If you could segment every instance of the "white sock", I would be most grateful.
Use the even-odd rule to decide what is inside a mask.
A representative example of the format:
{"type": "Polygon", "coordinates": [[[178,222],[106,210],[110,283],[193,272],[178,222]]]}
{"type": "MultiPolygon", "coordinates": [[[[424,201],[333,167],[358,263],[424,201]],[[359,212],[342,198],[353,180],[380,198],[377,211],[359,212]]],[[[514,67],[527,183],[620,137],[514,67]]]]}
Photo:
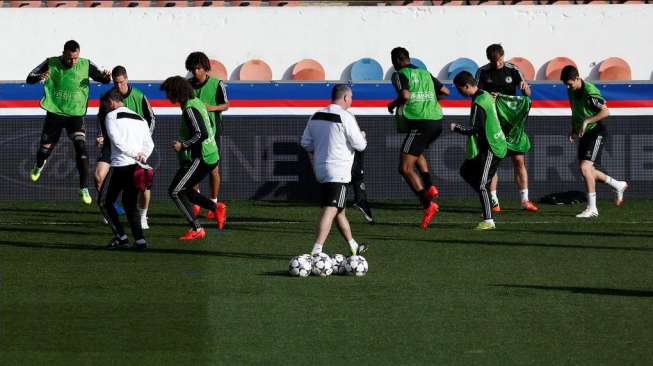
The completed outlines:
{"type": "Polygon", "coordinates": [[[350,247],[352,253],[355,254],[357,253],[358,249],[358,243],[352,237],[352,239],[348,241],[348,243],[350,247]]]}
{"type": "Polygon", "coordinates": [[[212,202],[217,204],[217,200],[218,202],[217,198],[211,198],[211,200],[212,202]]]}
{"type": "Polygon", "coordinates": [[[520,190],[521,201],[528,201],[529,199],[528,189],[524,189],[520,190]]]}
{"type": "Polygon", "coordinates": [[[617,190],[622,189],[625,183],[626,182],[620,181],[619,181],[609,176],[607,176],[605,183],[612,187],[613,189],[617,190]]]}
{"type": "Polygon", "coordinates": [[[495,191],[491,191],[490,193],[491,195],[491,199],[498,202],[497,190],[496,192],[496,189],[495,191]]]}
{"type": "Polygon", "coordinates": [[[323,245],[321,244],[315,243],[312,250],[311,255],[313,255],[317,254],[322,253],[322,251],[323,245]]]}
{"type": "Polygon", "coordinates": [[[592,192],[594,193],[589,193],[587,194],[588,198],[588,203],[587,207],[590,209],[594,209],[595,210],[597,209],[596,204],[596,192],[592,192]]]}
{"type": "Polygon", "coordinates": [[[485,219],[484,222],[488,224],[494,224],[494,220],[492,219],[485,219]]]}
{"type": "Polygon", "coordinates": [[[138,211],[141,217],[147,217],[147,213],[148,209],[147,208],[143,209],[140,209],[139,207],[138,211]]]}
{"type": "Polygon", "coordinates": [[[128,239],[127,235],[123,235],[119,237],[119,240],[123,241],[128,239]]]}

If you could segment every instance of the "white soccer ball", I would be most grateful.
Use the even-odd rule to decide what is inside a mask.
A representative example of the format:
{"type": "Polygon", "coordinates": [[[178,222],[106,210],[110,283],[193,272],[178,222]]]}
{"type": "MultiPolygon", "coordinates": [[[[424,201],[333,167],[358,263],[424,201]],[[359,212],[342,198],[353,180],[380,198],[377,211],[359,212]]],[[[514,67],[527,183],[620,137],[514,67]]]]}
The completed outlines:
{"type": "Polygon", "coordinates": [[[289,263],[289,273],[291,276],[306,277],[311,273],[311,264],[310,257],[305,257],[308,255],[303,255],[299,256],[296,256],[291,259],[289,263]]]}
{"type": "Polygon", "coordinates": [[[312,256],[312,274],[317,275],[324,277],[331,275],[333,271],[333,264],[331,258],[327,254],[323,253],[319,253],[312,256]]]}
{"type": "Polygon", "coordinates": [[[368,263],[364,257],[359,255],[355,255],[348,258],[345,263],[345,270],[348,275],[363,276],[368,272],[368,263]]]}
{"type": "Polygon", "coordinates": [[[344,255],[340,254],[336,254],[332,257],[331,258],[333,266],[333,274],[344,274],[345,272],[345,266],[346,258],[344,255]]]}

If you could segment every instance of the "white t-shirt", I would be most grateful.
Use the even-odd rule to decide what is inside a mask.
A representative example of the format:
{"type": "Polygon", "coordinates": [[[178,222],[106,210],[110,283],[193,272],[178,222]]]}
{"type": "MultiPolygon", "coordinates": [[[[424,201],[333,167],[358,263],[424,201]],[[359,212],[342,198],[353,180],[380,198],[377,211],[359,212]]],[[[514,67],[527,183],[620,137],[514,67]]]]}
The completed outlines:
{"type": "Polygon", "coordinates": [[[313,166],[317,180],[321,183],[349,183],[351,179],[351,171],[355,151],[361,151],[365,150],[367,143],[353,115],[338,105],[332,104],[313,115],[309,120],[303,134],[301,141],[302,147],[310,152],[314,152],[313,166]]]}
{"type": "Polygon", "coordinates": [[[111,166],[118,167],[132,165],[137,163],[135,159],[138,154],[143,153],[147,159],[151,155],[154,145],[147,122],[136,113],[125,107],[120,107],[108,113],[105,120],[107,132],[111,145],[111,166]]]}

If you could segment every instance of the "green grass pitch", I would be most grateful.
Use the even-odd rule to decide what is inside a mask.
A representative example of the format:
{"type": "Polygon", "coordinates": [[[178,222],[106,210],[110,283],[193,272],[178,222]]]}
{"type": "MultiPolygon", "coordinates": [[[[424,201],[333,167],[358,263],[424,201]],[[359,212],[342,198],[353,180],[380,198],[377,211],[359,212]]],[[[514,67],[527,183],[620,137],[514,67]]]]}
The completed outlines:
{"type": "MultiPolygon", "coordinates": [[[[480,219],[477,200],[441,200],[441,211],[427,231],[418,229],[420,214],[415,202],[373,202],[376,225],[367,225],[357,211],[347,210],[356,239],[370,243],[368,276],[357,278],[343,276],[290,278],[286,266],[291,257],[311,250],[318,208],[302,203],[230,201],[227,228],[220,233],[208,222],[208,237],[199,242],[180,242],[175,239],[185,230],[183,219],[170,202],[153,202],[147,239],[150,246],[145,252],[110,252],[103,249],[111,236],[96,208],[74,203],[0,202],[0,365],[10,365],[494,365],[653,365],[653,225],[651,200],[629,200],[624,207],[615,207],[606,201],[599,202],[600,218],[584,221],[573,217],[585,207],[544,206],[537,215],[517,210],[517,202],[505,201],[494,232],[478,232],[471,230],[480,219]]],[[[326,253],[346,253],[346,247],[334,228],[325,248],[326,253]]]]}

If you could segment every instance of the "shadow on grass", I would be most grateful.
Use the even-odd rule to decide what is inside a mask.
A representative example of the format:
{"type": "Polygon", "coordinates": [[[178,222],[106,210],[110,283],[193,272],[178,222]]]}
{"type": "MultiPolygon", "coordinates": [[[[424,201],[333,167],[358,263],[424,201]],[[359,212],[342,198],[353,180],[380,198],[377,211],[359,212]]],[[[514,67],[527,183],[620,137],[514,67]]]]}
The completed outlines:
{"type": "Polygon", "coordinates": [[[532,234],[534,233],[539,234],[563,235],[582,236],[596,236],[619,237],[636,237],[653,238],[653,232],[644,233],[620,232],[622,233],[594,231],[593,232],[583,231],[575,231],[553,230],[513,229],[507,226],[500,231],[520,232],[532,234]]]}
{"type": "MultiPolygon", "coordinates": [[[[101,231],[95,231],[86,229],[84,230],[66,229],[55,227],[51,225],[45,228],[36,228],[32,226],[28,228],[24,227],[0,227],[0,232],[16,233],[20,234],[24,234],[27,232],[31,234],[34,233],[59,234],[69,234],[86,236],[97,235],[101,231]]],[[[86,228],[89,226],[83,226],[83,224],[78,225],[82,228],[86,228]]]]}
{"type": "MultiPolygon", "coordinates": [[[[127,250],[114,251],[117,253],[136,253],[139,255],[143,255],[147,253],[158,254],[193,255],[202,256],[209,256],[233,258],[259,259],[272,260],[286,260],[293,256],[289,254],[246,253],[242,252],[228,252],[200,250],[165,248],[155,248],[149,247],[143,251],[127,250]]],[[[23,248],[42,249],[82,250],[83,251],[109,251],[103,246],[81,244],[33,243],[9,241],[0,241],[0,246],[23,248]]]]}
{"type": "Polygon", "coordinates": [[[489,286],[507,288],[528,289],[550,291],[564,291],[576,294],[604,295],[609,296],[641,297],[653,297],[653,291],[637,290],[602,288],[580,287],[556,286],[519,285],[503,284],[492,284],[489,286]]]}
{"type": "Polygon", "coordinates": [[[542,248],[565,249],[603,250],[639,251],[646,252],[653,252],[653,248],[644,246],[607,246],[589,245],[567,244],[556,244],[529,242],[511,242],[488,240],[471,240],[449,239],[439,239],[435,240],[411,238],[403,238],[369,235],[365,235],[365,238],[371,238],[375,240],[386,241],[390,241],[405,240],[435,244],[467,245],[484,246],[493,246],[520,247],[524,248],[529,247],[542,248]]]}
{"type": "Polygon", "coordinates": [[[17,207],[9,207],[5,208],[1,208],[3,212],[26,213],[30,213],[35,215],[36,218],[45,214],[54,214],[59,215],[63,214],[84,215],[90,215],[99,216],[100,214],[99,210],[88,210],[84,208],[78,210],[64,209],[54,207],[52,208],[33,208],[27,207],[23,208],[17,207]]]}
{"type": "Polygon", "coordinates": [[[264,272],[257,274],[260,276],[264,276],[283,277],[289,277],[287,278],[293,277],[289,275],[288,271],[278,270],[276,271],[272,271],[264,272]]]}

